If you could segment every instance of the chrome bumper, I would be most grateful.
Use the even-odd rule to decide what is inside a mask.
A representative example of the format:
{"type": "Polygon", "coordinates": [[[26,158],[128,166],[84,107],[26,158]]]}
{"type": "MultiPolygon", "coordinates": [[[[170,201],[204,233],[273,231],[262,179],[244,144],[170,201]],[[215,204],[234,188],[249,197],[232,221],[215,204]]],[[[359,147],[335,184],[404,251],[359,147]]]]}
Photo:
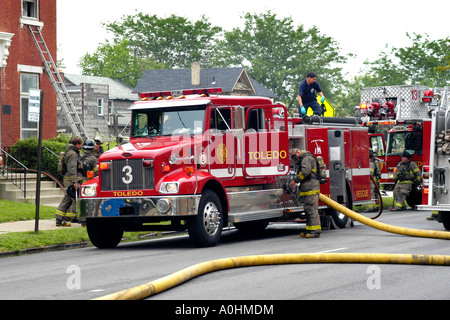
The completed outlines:
{"type": "Polygon", "coordinates": [[[77,210],[78,220],[83,221],[88,217],[141,217],[156,217],[193,216],[197,214],[201,194],[196,196],[191,195],[185,196],[148,197],[136,198],[106,198],[84,199],[82,198],[77,200],[77,210]]]}

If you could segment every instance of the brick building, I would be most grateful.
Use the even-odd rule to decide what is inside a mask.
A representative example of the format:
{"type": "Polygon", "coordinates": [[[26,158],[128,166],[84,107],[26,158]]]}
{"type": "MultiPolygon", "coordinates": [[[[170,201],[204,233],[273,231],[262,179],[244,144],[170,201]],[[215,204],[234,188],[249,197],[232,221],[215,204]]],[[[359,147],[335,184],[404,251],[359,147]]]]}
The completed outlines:
{"type": "Polygon", "coordinates": [[[57,98],[49,79],[43,68],[43,63],[28,26],[39,26],[46,43],[53,58],[56,62],[57,32],[56,0],[0,0],[0,7],[0,134],[0,146],[11,146],[19,139],[37,135],[38,123],[28,122],[28,89],[39,89],[44,92],[43,139],[48,139],[56,136],[57,114],[57,98]]]}

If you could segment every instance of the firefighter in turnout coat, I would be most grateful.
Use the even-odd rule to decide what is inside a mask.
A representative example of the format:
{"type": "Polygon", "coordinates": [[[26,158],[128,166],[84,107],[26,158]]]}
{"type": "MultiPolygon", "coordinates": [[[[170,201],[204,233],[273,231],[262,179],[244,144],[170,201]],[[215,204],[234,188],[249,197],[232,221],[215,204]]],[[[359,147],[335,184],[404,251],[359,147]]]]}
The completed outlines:
{"type": "MultiPolygon", "coordinates": [[[[63,161],[65,168],[65,173],[63,177],[63,184],[67,191],[72,184],[76,190],[79,186],[78,181],[83,177],[78,171],[81,164],[81,157],[79,151],[82,146],[82,139],[77,137],[72,139],[70,144],[68,145],[67,150],[64,155],[63,161]]],[[[69,210],[75,200],[66,192],[63,199],[56,210],[55,214],[56,222],[56,226],[70,226],[71,222],[70,221],[77,218],[76,212],[70,212],[73,210],[69,210]]]]}
{"type": "Polygon", "coordinates": [[[392,211],[400,211],[406,209],[406,205],[405,201],[407,197],[411,192],[414,187],[420,187],[421,181],[421,175],[420,170],[416,164],[410,160],[411,156],[407,151],[404,151],[402,155],[401,160],[397,166],[395,175],[396,183],[393,193],[394,199],[394,207],[392,211]]]}
{"type": "Polygon", "coordinates": [[[370,170],[370,174],[371,178],[372,178],[370,182],[372,199],[375,200],[374,204],[370,204],[366,206],[365,213],[374,212],[378,212],[380,208],[380,202],[378,190],[380,190],[381,167],[380,159],[379,161],[376,157],[374,153],[378,150],[376,149],[369,148],[370,170]],[[375,180],[376,186],[373,181],[373,180],[375,180]]]}
{"type": "Polygon", "coordinates": [[[297,183],[300,183],[300,195],[304,200],[304,209],[307,221],[306,228],[306,232],[302,232],[299,236],[307,238],[316,238],[320,236],[321,230],[321,224],[318,209],[318,205],[320,189],[320,184],[317,176],[318,170],[316,158],[308,151],[296,149],[292,149],[291,156],[296,163],[298,168],[298,173],[290,184],[290,187],[293,189],[297,183]]]}

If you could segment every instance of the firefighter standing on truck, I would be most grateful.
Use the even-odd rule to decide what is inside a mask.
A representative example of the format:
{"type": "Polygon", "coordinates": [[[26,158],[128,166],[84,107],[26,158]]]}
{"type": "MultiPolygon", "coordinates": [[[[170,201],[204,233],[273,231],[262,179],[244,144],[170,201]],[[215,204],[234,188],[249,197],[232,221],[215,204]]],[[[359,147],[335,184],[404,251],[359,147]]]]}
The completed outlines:
{"type": "Polygon", "coordinates": [[[314,115],[321,116],[324,111],[321,106],[317,101],[316,96],[316,91],[321,97],[321,103],[325,102],[325,98],[319,85],[316,81],[317,75],[313,72],[309,72],[306,79],[301,82],[298,89],[298,97],[297,97],[299,104],[299,112],[300,116],[305,115],[309,106],[313,111],[314,115]]]}
{"type": "MultiPolygon", "coordinates": [[[[63,174],[64,172],[63,181],[64,186],[68,191],[70,186],[74,186],[76,190],[78,187],[78,181],[81,176],[78,172],[79,168],[81,164],[81,157],[79,151],[82,147],[82,139],[78,137],[74,137],[71,141],[68,146],[63,158],[63,174]]],[[[76,212],[69,212],[73,210],[69,210],[75,200],[66,192],[63,199],[56,210],[55,214],[56,222],[56,226],[71,226],[70,220],[77,219],[76,212]]]]}
{"type": "Polygon", "coordinates": [[[392,211],[401,211],[406,209],[406,205],[405,201],[407,197],[411,192],[413,188],[420,188],[421,180],[421,174],[417,164],[410,160],[412,156],[405,150],[402,155],[401,160],[396,167],[396,171],[395,175],[396,183],[393,193],[394,199],[394,207],[392,211]]]}
{"type": "Polygon", "coordinates": [[[303,197],[304,201],[304,209],[307,221],[306,228],[306,232],[301,232],[300,237],[311,238],[319,238],[321,231],[321,224],[318,209],[318,204],[320,189],[320,184],[317,175],[319,169],[317,165],[317,159],[308,151],[296,149],[291,150],[291,158],[296,162],[298,169],[298,173],[290,184],[291,189],[294,189],[296,183],[300,183],[300,197],[303,197]]]}

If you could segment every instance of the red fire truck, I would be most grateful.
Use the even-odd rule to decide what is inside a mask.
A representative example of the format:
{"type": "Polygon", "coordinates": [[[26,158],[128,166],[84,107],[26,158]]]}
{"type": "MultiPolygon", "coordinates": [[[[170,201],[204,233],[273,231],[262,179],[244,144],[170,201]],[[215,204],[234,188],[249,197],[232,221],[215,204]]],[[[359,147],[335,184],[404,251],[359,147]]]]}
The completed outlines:
{"type": "MultiPolygon", "coordinates": [[[[396,86],[361,88],[361,104],[356,110],[358,115],[362,117],[363,125],[369,127],[370,144],[376,155],[382,161],[382,172],[381,183],[383,190],[392,191],[395,184],[395,169],[404,150],[412,155],[412,159],[423,172],[428,170],[429,164],[429,145],[431,128],[430,105],[433,99],[433,91],[427,87],[418,85],[400,85],[396,86]]],[[[426,204],[428,200],[428,188],[425,183],[421,191],[415,190],[407,199],[408,204],[412,207],[422,203],[426,204]]]]}
{"type": "MultiPolygon", "coordinates": [[[[99,159],[99,176],[83,184],[78,204],[80,221],[86,220],[88,234],[93,244],[99,248],[114,247],[119,243],[124,231],[171,230],[187,230],[191,239],[199,246],[213,246],[219,241],[223,227],[231,224],[242,230],[265,228],[270,221],[291,221],[304,218],[303,206],[294,204],[292,197],[284,188],[294,177],[294,165],[290,159],[290,149],[294,147],[311,151],[316,156],[322,156],[327,167],[327,182],[321,185],[321,192],[347,207],[370,202],[369,145],[368,130],[354,119],[328,118],[333,123],[326,123],[327,118],[309,117],[302,119],[288,119],[285,106],[262,97],[220,96],[221,89],[184,90],[177,99],[168,92],[141,94],[142,99],[131,106],[132,117],[130,141],[102,154],[99,159]]],[[[319,203],[322,220],[340,228],[352,225],[350,219],[319,203]]]]}
{"type": "Polygon", "coordinates": [[[418,210],[430,210],[434,211],[433,217],[443,224],[446,229],[450,231],[450,196],[449,192],[450,186],[449,182],[450,144],[450,87],[438,88],[433,89],[433,98],[430,104],[431,124],[431,130],[429,139],[430,143],[427,147],[430,156],[429,165],[424,171],[424,182],[428,188],[428,202],[418,206],[418,210]]]}

